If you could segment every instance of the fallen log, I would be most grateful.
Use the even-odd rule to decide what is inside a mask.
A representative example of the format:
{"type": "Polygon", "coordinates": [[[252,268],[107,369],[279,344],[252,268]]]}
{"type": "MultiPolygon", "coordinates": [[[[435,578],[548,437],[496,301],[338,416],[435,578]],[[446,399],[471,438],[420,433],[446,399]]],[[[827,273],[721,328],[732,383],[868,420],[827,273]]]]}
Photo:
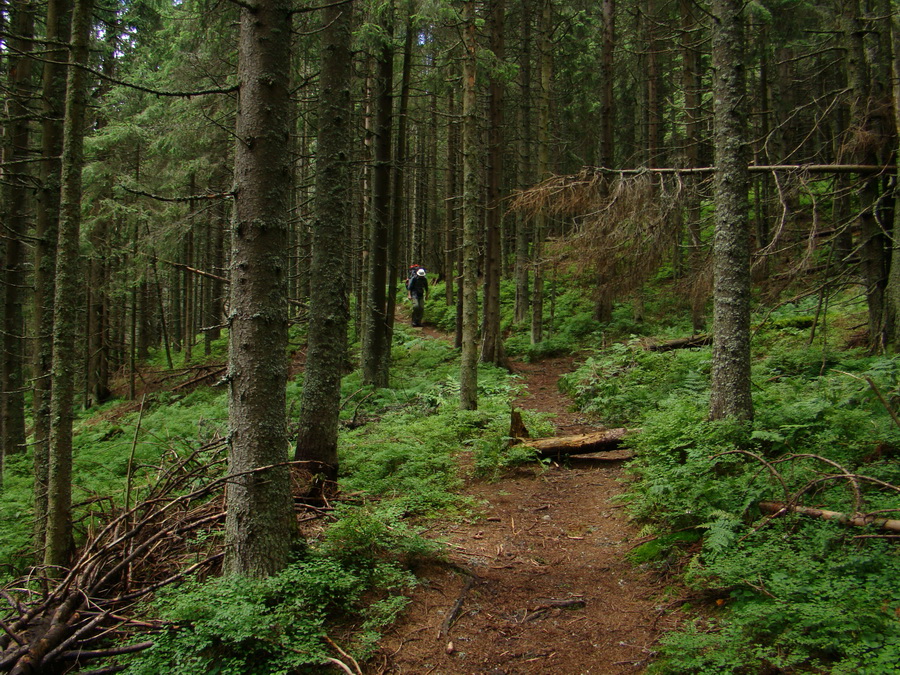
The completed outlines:
{"type": "Polygon", "coordinates": [[[868,516],[853,516],[840,512],[801,506],[791,506],[783,503],[763,501],[759,503],[759,507],[762,512],[778,515],[789,512],[829,520],[833,520],[845,524],[856,526],[872,526],[886,530],[900,532],[900,520],[868,516]]]}
{"type": "Polygon", "coordinates": [[[645,348],[649,351],[664,352],[679,349],[707,346],[712,343],[712,335],[693,335],[686,338],[682,338],[660,343],[654,343],[648,344],[645,348]]]}
{"type": "Polygon", "coordinates": [[[592,433],[530,440],[521,443],[519,447],[528,447],[536,451],[538,457],[555,457],[565,455],[589,454],[599,452],[608,452],[618,449],[628,433],[635,433],[636,430],[624,428],[615,428],[592,433]]]}

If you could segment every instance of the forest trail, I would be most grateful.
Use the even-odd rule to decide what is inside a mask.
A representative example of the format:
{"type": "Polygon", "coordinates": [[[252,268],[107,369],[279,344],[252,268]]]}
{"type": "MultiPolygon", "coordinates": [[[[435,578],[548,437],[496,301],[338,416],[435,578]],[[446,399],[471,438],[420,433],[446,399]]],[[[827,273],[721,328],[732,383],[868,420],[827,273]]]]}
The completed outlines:
{"type": "MultiPolygon", "coordinates": [[[[657,575],[637,569],[624,559],[638,535],[616,498],[622,493],[623,464],[627,450],[579,458],[544,468],[534,464],[511,470],[494,482],[474,478],[464,466],[465,494],[483,503],[483,517],[469,521],[439,524],[427,534],[448,544],[450,565],[432,565],[415,571],[422,581],[403,620],[382,640],[381,664],[374,672],[386,674],[432,675],[618,674],[642,672],[652,658],[659,635],[673,628],[679,616],[663,610],[666,582],[657,575]]],[[[558,390],[558,377],[573,368],[573,357],[546,359],[536,364],[514,363],[514,370],[522,376],[526,391],[515,406],[553,414],[558,436],[596,430],[585,417],[569,411],[570,400],[558,390]]]]}

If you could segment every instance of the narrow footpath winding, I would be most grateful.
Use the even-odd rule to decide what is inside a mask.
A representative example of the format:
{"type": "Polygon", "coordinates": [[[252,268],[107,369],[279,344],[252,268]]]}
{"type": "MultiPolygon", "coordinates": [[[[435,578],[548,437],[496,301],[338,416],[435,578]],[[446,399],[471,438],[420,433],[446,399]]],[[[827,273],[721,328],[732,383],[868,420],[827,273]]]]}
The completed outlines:
{"type": "MultiPolygon", "coordinates": [[[[483,517],[469,522],[449,523],[432,533],[449,544],[451,565],[434,565],[416,572],[427,580],[417,591],[406,617],[383,641],[382,662],[377,672],[387,674],[432,675],[618,674],[642,672],[652,658],[658,638],[678,620],[664,596],[665,582],[655,573],[638,570],[624,559],[638,535],[615,498],[622,493],[623,463],[627,450],[540,468],[536,465],[513,469],[498,481],[489,482],[466,476],[465,494],[484,502],[483,517]]],[[[553,413],[558,436],[597,430],[584,417],[567,410],[571,402],[557,390],[559,376],[573,368],[572,358],[558,358],[534,364],[514,364],[528,388],[517,407],[553,413]]]]}

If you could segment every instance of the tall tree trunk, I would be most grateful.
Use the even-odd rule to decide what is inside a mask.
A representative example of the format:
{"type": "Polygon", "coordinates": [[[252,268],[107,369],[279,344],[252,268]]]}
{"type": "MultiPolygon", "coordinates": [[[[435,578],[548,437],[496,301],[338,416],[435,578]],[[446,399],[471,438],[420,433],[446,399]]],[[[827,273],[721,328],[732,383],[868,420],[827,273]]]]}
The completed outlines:
{"type": "MultiPolygon", "coordinates": [[[[439,197],[438,123],[438,92],[431,92],[429,96],[429,119],[426,134],[426,155],[423,170],[427,174],[424,182],[427,199],[424,210],[424,222],[421,227],[415,229],[421,243],[423,238],[433,244],[433,253],[429,257],[429,263],[432,259],[443,278],[447,278],[446,271],[444,253],[441,245],[443,232],[440,226],[442,213],[439,197]]],[[[431,54],[432,60],[437,55],[431,54]]]]}
{"type": "MultiPolygon", "coordinates": [[[[869,341],[871,349],[881,349],[884,345],[885,313],[884,293],[887,279],[886,239],[876,216],[876,208],[879,196],[879,182],[877,177],[865,177],[859,196],[859,210],[858,221],[860,262],[868,309],[869,341]]],[[[861,19],[859,0],[843,0],[843,27],[846,44],[848,82],[851,92],[850,128],[860,134],[867,133],[873,138],[880,134],[873,116],[873,105],[864,41],[864,29],[861,19]]],[[[870,142],[858,143],[853,152],[855,162],[861,164],[874,164],[878,161],[870,142]]]]}
{"type": "Polygon", "coordinates": [[[87,395],[87,405],[99,404],[108,399],[111,393],[109,387],[109,378],[108,347],[109,343],[106,287],[107,263],[108,257],[103,254],[108,234],[105,219],[99,218],[94,224],[89,235],[93,250],[89,263],[88,275],[89,281],[87,311],[87,335],[86,343],[88,350],[86,377],[87,395]]]}
{"type": "MultiPolygon", "coordinates": [[[[502,366],[506,364],[500,327],[501,230],[503,212],[502,195],[503,165],[503,111],[505,83],[497,73],[492,73],[490,79],[489,117],[487,172],[487,202],[484,268],[484,286],[481,361],[502,366]]],[[[502,63],[504,57],[505,0],[492,0],[490,7],[490,48],[497,60],[502,63]]]]}
{"type": "Polygon", "coordinates": [[[80,296],[81,278],[79,239],[81,220],[83,145],[87,100],[87,72],[80,66],[88,63],[92,0],[76,0],[73,13],[70,63],[76,64],[68,69],[61,168],[61,202],[57,250],[53,351],[48,489],[48,508],[44,562],[55,570],[68,563],[72,547],[71,497],[72,483],[72,436],[75,371],[78,361],[76,342],[78,316],[76,298],[80,296]]]}
{"type": "MultiPolygon", "coordinates": [[[[193,272],[185,269],[183,280],[183,340],[184,362],[188,364],[191,360],[195,335],[195,305],[193,272]]],[[[184,248],[184,263],[190,267],[195,267],[195,251],[193,226],[189,225],[188,230],[185,235],[184,248]]],[[[195,205],[191,199],[190,208],[190,214],[195,214],[195,205]]],[[[192,176],[192,187],[195,188],[192,176]]],[[[178,312],[177,304],[174,312],[178,312]]],[[[193,189],[190,194],[195,194],[193,189]]],[[[189,222],[193,222],[192,217],[189,222]]]]}
{"type": "MultiPolygon", "coordinates": [[[[531,163],[532,152],[531,109],[532,75],[531,52],[532,30],[531,0],[522,0],[521,5],[521,47],[519,65],[519,79],[521,94],[521,103],[518,108],[519,128],[517,174],[517,183],[522,189],[531,185],[533,173],[531,163]]],[[[515,301],[515,322],[521,324],[528,320],[530,306],[529,277],[529,252],[532,230],[530,219],[518,210],[516,214],[515,275],[516,290],[515,301]]]]}
{"type": "Polygon", "coordinates": [[[477,147],[478,139],[476,85],[477,54],[474,0],[466,0],[463,4],[463,45],[464,51],[462,93],[462,116],[463,187],[462,300],[460,390],[460,407],[464,410],[477,410],[477,362],[478,356],[477,333],[478,328],[477,311],[477,283],[479,222],[478,211],[480,184],[478,170],[477,147]]]}
{"type": "MultiPolygon", "coordinates": [[[[60,159],[63,147],[63,119],[65,112],[66,61],[67,53],[64,47],[54,46],[48,52],[43,68],[41,104],[41,141],[40,186],[36,208],[36,228],[34,246],[34,286],[33,321],[35,340],[33,352],[33,371],[34,383],[32,407],[34,424],[33,441],[34,490],[34,541],[39,560],[43,559],[47,513],[47,487],[49,464],[50,410],[56,256],[60,202],[60,159]]],[[[49,0],[47,7],[46,32],[50,45],[62,45],[69,41],[71,18],[71,4],[66,0],[49,0]]]]}
{"type": "Polygon", "coordinates": [[[229,359],[229,481],[227,498],[225,571],[232,574],[260,577],[274,573],[286,566],[296,527],[287,466],[274,466],[287,460],[288,442],[286,425],[288,244],[290,192],[290,131],[292,114],[286,67],[291,53],[291,3],[287,0],[259,0],[251,7],[246,5],[241,8],[238,78],[240,88],[235,159],[235,194],[232,248],[229,359]]]}
{"type": "MultiPolygon", "coordinates": [[[[85,406],[102,403],[110,397],[110,325],[109,286],[112,258],[108,245],[109,231],[108,218],[96,218],[88,235],[91,251],[87,270],[88,278],[86,313],[86,336],[85,343],[87,351],[85,374],[85,406]]],[[[106,32],[102,70],[108,80],[102,80],[98,89],[97,97],[102,97],[108,93],[111,86],[109,82],[115,78],[117,62],[116,53],[121,32],[117,15],[113,14],[112,24],[106,32]]],[[[102,115],[96,119],[96,128],[103,128],[108,122],[102,115]]],[[[105,187],[111,199],[112,186],[108,183],[105,187]]]]}
{"type": "MultiPolygon", "coordinates": [[[[12,19],[13,32],[17,35],[12,40],[12,52],[9,56],[9,69],[6,132],[3,167],[6,247],[4,278],[4,300],[1,372],[2,400],[2,454],[10,455],[21,452],[25,449],[24,346],[23,291],[25,285],[25,251],[23,239],[28,229],[27,208],[29,189],[29,128],[30,120],[29,103],[32,96],[31,78],[32,60],[28,57],[31,51],[35,8],[30,0],[23,0],[13,6],[12,19]]],[[[0,457],[0,485],[2,485],[2,457],[0,457]]]]}
{"type": "Polygon", "coordinates": [[[351,193],[353,179],[350,163],[352,128],[351,83],[352,70],[351,33],[352,2],[327,7],[324,11],[320,79],[319,125],[316,166],[316,221],[313,228],[311,269],[312,273],[307,356],[295,459],[308,462],[310,471],[332,481],[337,480],[338,464],[337,451],[341,377],[346,356],[349,309],[348,291],[350,280],[347,270],[340,266],[335,270],[334,261],[344,256],[350,231],[350,202],[346,196],[351,193]]]}
{"type": "Polygon", "coordinates": [[[646,0],[646,15],[644,19],[644,27],[647,47],[646,58],[646,114],[647,124],[646,147],[646,167],[660,166],[660,144],[662,136],[662,105],[660,89],[662,84],[660,74],[660,45],[657,36],[660,20],[657,15],[656,0],[646,0]]]}
{"type": "MultiPolygon", "coordinates": [[[[390,243],[391,201],[392,105],[393,74],[392,17],[388,17],[386,24],[386,34],[377,59],[375,82],[374,158],[372,172],[372,191],[370,217],[368,286],[366,290],[366,300],[365,339],[363,343],[362,366],[364,382],[376,386],[386,388],[389,384],[389,353],[387,311],[388,262],[390,243]]],[[[392,4],[386,11],[393,14],[392,4]]]]}
{"type": "MultiPolygon", "coordinates": [[[[225,201],[223,199],[214,212],[212,221],[213,237],[212,270],[219,278],[226,265],[225,254],[225,237],[227,226],[227,213],[225,201]]],[[[206,332],[211,342],[221,337],[221,326],[224,312],[225,286],[221,278],[211,279],[211,292],[212,296],[209,311],[208,325],[212,328],[206,332]]]]}
{"type": "Polygon", "coordinates": [[[738,0],[713,0],[713,63],[715,70],[714,93],[715,102],[714,124],[716,167],[714,194],[715,213],[714,258],[714,332],[710,410],[710,419],[734,418],[751,420],[753,412],[750,384],[750,266],[747,199],[749,182],[745,92],[743,3],[738,0]]]}
{"type": "Polygon", "coordinates": [[[602,167],[610,168],[614,167],[614,137],[613,132],[615,124],[614,89],[614,55],[616,35],[615,30],[615,17],[616,9],[615,0],[602,0],[602,6],[603,26],[600,69],[601,74],[600,109],[600,155],[599,162],[602,167]]]}
{"type": "MultiPolygon", "coordinates": [[[[409,119],[409,105],[412,57],[412,48],[414,33],[414,6],[408,2],[405,32],[399,102],[397,112],[397,129],[392,178],[392,198],[390,240],[388,255],[387,296],[386,311],[387,334],[386,340],[389,346],[392,340],[398,281],[400,277],[400,254],[405,211],[406,171],[409,119]]],[[[390,366],[390,347],[387,351],[388,370],[390,366]]],[[[416,219],[412,218],[407,220],[412,225],[416,219]]]]}
{"type": "MultiPolygon", "coordinates": [[[[539,25],[540,43],[540,90],[538,108],[538,128],[537,165],[538,179],[543,180],[547,178],[550,171],[549,150],[550,134],[550,94],[552,67],[551,40],[551,20],[552,0],[542,0],[539,25]]],[[[544,274],[542,256],[543,241],[547,231],[547,216],[542,212],[537,214],[534,220],[533,257],[534,281],[532,299],[531,330],[531,344],[537,344],[543,340],[544,304],[544,274]]]]}
{"type": "MultiPolygon", "coordinates": [[[[700,151],[701,89],[700,54],[696,36],[698,23],[695,17],[695,4],[690,0],[680,0],[682,36],[682,87],[684,94],[685,118],[685,161],[688,168],[699,166],[700,151]]],[[[690,273],[698,279],[703,273],[704,257],[701,235],[701,209],[700,198],[695,189],[689,189],[687,193],[684,211],[689,244],[690,273]]],[[[705,284],[695,284],[691,296],[691,314],[693,331],[697,333],[704,332],[706,325],[706,306],[708,299],[708,293],[701,291],[705,284]]],[[[685,177],[691,186],[696,185],[696,178],[685,177]]]]}
{"type": "MultiPolygon", "coordinates": [[[[458,270],[455,264],[458,257],[457,250],[458,215],[460,211],[459,196],[459,124],[457,120],[458,110],[453,88],[449,88],[447,93],[449,122],[447,132],[447,145],[446,149],[447,159],[445,210],[445,226],[444,267],[446,279],[445,288],[445,302],[449,306],[454,304],[454,286],[458,270]]],[[[457,326],[456,334],[460,332],[457,326]]]]}
{"type": "MultiPolygon", "coordinates": [[[[890,269],[886,295],[887,315],[886,330],[888,343],[894,352],[900,351],[900,190],[895,189],[892,231],[892,254],[890,260],[890,269]]],[[[889,19],[892,49],[891,70],[892,91],[891,95],[895,126],[895,138],[900,140],[900,14],[894,12],[889,19]]],[[[900,186],[900,163],[895,171],[895,186],[900,186]]]]}

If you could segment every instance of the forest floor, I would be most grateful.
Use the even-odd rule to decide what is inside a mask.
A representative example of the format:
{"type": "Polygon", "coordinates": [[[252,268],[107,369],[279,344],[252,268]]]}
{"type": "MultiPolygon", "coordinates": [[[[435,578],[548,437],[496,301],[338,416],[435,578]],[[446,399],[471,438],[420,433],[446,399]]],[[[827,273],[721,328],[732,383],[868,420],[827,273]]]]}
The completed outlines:
{"type": "MultiPolygon", "coordinates": [[[[679,589],[657,573],[636,568],[625,556],[641,539],[617,498],[623,493],[628,450],[572,458],[566,462],[518,467],[493,480],[475,479],[470,466],[460,466],[465,485],[463,494],[483,504],[481,518],[437,524],[427,535],[447,543],[449,564],[431,564],[416,571],[421,581],[402,620],[382,641],[382,653],[373,661],[379,674],[438,675],[613,674],[642,672],[653,658],[659,637],[679,623],[679,589]]],[[[512,365],[525,384],[525,393],[514,404],[519,408],[551,413],[558,436],[598,430],[585,416],[570,411],[571,401],[558,390],[559,376],[574,369],[576,358],[566,357],[512,365]]],[[[445,337],[425,327],[426,334],[436,338],[445,337]]]]}

